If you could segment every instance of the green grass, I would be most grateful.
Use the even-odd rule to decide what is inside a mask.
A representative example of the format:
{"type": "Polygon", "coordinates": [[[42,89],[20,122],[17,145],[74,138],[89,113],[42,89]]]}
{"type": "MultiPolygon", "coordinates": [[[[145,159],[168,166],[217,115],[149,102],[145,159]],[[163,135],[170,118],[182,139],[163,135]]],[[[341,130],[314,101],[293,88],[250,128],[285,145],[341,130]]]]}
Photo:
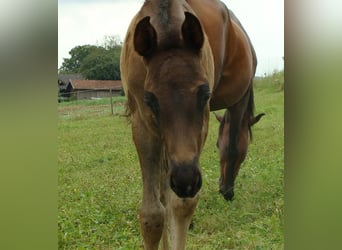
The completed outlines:
{"type": "MultiPolygon", "coordinates": [[[[59,103],[60,108],[61,107],[66,106],[80,105],[87,106],[97,105],[110,104],[110,98],[106,97],[107,98],[103,98],[91,100],[87,99],[77,100],[67,101],[59,103]]],[[[122,102],[126,100],[126,97],[124,96],[117,96],[112,98],[114,104],[115,103],[122,102]]]]}
{"type": "MultiPolygon", "coordinates": [[[[64,102],[58,104],[58,113],[59,119],[66,120],[88,120],[91,116],[95,117],[104,116],[110,115],[112,111],[111,108],[111,102],[110,98],[101,98],[103,99],[89,100],[79,100],[64,102]]],[[[124,103],[126,99],[124,96],[116,96],[118,97],[113,97],[112,101],[113,107],[113,115],[120,115],[124,114],[125,107],[124,103]]]]}
{"type": "MultiPolygon", "coordinates": [[[[79,116],[72,116],[67,119],[59,116],[58,127],[58,160],[59,174],[58,243],[59,249],[142,249],[142,240],[139,227],[138,214],[142,194],[140,168],[131,136],[130,126],[124,117],[107,113],[95,116],[87,114],[86,108],[81,120],[79,116]]],[[[256,113],[264,112],[267,114],[253,127],[254,138],[236,181],[235,198],[233,202],[226,202],[218,191],[219,166],[218,151],[216,147],[218,124],[213,114],[211,115],[209,132],[206,144],[201,157],[203,184],[200,194],[200,200],[194,216],[194,228],[188,232],[187,249],[284,249],[283,231],[284,227],[283,218],[284,196],[283,192],[284,162],[284,94],[281,90],[284,85],[282,72],[255,82],[255,93],[256,113]]]]}

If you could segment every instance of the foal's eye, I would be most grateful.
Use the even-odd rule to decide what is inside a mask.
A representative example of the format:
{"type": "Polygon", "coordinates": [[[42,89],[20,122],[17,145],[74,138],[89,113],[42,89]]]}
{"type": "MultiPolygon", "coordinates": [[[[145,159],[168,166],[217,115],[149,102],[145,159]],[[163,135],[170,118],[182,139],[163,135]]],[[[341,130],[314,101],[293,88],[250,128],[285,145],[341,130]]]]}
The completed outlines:
{"type": "Polygon", "coordinates": [[[198,87],[197,98],[197,104],[198,108],[202,111],[210,97],[210,89],[208,84],[204,84],[198,87]]]}
{"type": "Polygon", "coordinates": [[[144,94],[144,102],[146,103],[157,118],[159,117],[159,105],[158,100],[155,95],[151,92],[145,91],[144,94]]]}

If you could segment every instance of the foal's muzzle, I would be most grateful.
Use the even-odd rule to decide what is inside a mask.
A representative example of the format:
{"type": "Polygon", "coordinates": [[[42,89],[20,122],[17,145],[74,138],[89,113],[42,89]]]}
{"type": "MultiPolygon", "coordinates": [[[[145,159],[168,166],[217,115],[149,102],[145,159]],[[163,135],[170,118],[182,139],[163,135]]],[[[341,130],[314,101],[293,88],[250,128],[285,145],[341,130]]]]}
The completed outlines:
{"type": "Polygon", "coordinates": [[[202,185],[202,180],[201,173],[199,169],[197,164],[177,164],[171,163],[170,184],[171,189],[176,193],[178,197],[183,198],[193,197],[197,194],[200,189],[202,185]]]}

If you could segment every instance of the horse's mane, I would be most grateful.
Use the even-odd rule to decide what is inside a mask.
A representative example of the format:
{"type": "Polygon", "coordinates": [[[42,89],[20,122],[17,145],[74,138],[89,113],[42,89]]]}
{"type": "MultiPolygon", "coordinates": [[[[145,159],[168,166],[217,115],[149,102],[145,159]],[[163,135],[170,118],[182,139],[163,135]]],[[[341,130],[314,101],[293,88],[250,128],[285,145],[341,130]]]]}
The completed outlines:
{"type": "MultiPolygon", "coordinates": [[[[253,86],[252,85],[250,89],[250,93],[247,109],[247,113],[249,117],[249,119],[253,118],[254,116],[255,105],[254,100],[253,86]]],[[[251,142],[253,137],[252,134],[252,128],[251,130],[252,125],[250,121],[248,121],[248,128],[251,142]]]]}

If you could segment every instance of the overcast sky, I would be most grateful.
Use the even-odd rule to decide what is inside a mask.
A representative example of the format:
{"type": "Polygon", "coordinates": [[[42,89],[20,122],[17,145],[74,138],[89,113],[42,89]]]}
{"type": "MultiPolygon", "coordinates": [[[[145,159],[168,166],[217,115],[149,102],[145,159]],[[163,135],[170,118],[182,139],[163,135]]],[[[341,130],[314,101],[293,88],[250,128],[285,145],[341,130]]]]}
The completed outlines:
{"type": "MultiPolygon", "coordinates": [[[[64,58],[70,58],[69,51],[74,47],[79,45],[92,44],[96,45],[102,42],[105,35],[117,35],[123,40],[125,36],[127,28],[132,18],[142,5],[145,0],[58,0],[58,67],[60,67],[64,58]]],[[[284,42],[284,0],[222,0],[236,15],[240,20],[250,37],[257,53],[258,61],[257,71],[256,75],[260,76],[266,73],[272,73],[275,69],[279,70],[283,69],[284,42]]]]}

